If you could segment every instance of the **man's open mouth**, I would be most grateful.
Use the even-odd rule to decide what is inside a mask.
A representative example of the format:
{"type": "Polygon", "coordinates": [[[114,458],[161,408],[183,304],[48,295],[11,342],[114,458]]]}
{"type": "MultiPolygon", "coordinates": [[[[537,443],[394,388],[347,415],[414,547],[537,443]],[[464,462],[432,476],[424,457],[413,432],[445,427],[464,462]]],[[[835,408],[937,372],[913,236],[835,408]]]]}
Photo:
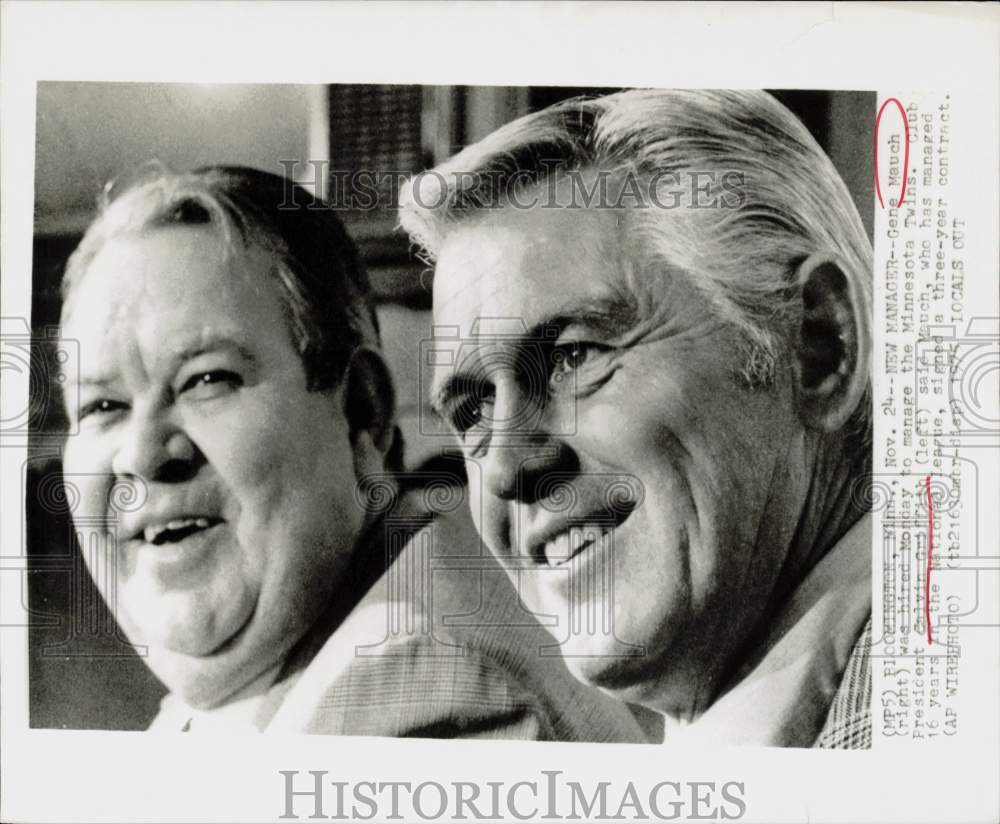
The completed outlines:
{"type": "Polygon", "coordinates": [[[556,568],[565,565],[574,557],[589,548],[602,538],[613,526],[609,524],[584,524],[571,527],[544,545],[543,552],[545,563],[550,567],[556,568]]]}
{"type": "Polygon", "coordinates": [[[567,522],[564,527],[550,538],[533,548],[532,557],[536,562],[554,568],[565,566],[574,558],[594,546],[606,540],[614,539],[606,537],[628,519],[635,507],[618,507],[616,510],[573,519],[567,522]]]}
{"type": "Polygon", "coordinates": [[[147,525],[142,532],[141,537],[146,543],[156,546],[177,543],[213,527],[222,522],[220,518],[202,516],[174,518],[164,523],[147,525]]]}

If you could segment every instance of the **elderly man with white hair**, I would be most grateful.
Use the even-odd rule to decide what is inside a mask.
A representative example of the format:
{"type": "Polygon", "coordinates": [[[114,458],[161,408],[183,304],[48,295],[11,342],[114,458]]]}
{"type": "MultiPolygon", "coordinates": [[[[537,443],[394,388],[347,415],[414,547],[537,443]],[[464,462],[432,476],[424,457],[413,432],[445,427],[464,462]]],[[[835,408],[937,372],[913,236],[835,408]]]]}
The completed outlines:
{"type": "Polygon", "coordinates": [[[569,669],[582,681],[662,714],[667,742],[840,747],[869,747],[870,514],[860,490],[871,470],[870,382],[872,251],[855,206],[832,163],[797,118],[765,92],[637,91],[563,103],[514,121],[409,184],[402,193],[402,224],[435,265],[434,312],[439,335],[432,401],[453,429],[466,457],[473,519],[485,542],[506,566],[530,609],[559,617],[549,624],[569,669]]]}

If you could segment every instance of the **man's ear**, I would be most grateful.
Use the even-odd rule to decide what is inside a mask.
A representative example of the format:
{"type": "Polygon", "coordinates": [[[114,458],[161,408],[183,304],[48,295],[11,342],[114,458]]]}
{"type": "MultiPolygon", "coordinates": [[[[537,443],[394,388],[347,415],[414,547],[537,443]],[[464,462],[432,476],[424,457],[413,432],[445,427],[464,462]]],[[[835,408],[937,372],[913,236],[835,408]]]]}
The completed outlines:
{"type": "Polygon", "coordinates": [[[845,424],[860,401],[868,384],[871,343],[870,305],[866,290],[850,276],[836,259],[829,256],[812,255],[799,266],[797,277],[802,303],[801,320],[794,360],[799,410],[804,423],[811,428],[827,432],[837,431],[845,424]]]}
{"type": "Polygon", "coordinates": [[[361,348],[354,353],[345,372],[344,383],[344,412],[350,431],[350,441],[355,453],[356,470],[359,477],[370,473],[383,471],[387,454],[392,447],[396,434],[394,423],[395,395],[389,370],[381,356],[371,349],[361,348]]]}

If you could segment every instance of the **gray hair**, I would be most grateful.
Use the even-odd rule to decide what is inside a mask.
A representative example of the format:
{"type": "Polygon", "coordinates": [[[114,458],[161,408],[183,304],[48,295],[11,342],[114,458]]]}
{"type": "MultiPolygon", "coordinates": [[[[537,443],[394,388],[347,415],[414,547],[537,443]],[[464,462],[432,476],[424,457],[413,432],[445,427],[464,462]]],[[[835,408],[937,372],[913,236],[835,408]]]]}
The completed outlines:
{"type": "MultiPolygon", "coordinates": [[[[739,208],[628,208],[621,215],[629,230],[642,239],[645,256],[683,274],[741,334],[746,344],[742,376],[750,386],[768,386],[793,343],[801,316],[801,297],[792,279],[799,264],[813,253],[833,255],[871,302],[873,253],[853,200],[832,163],[797,117],[764,91],[634,90],[597,98],[569,100],[511,122],[429,172],[411,179],[400,192],[401,224],[431,263],[451,226],[487,208],[509,205],[511,199],[559,174],[596,170],[638,177],[647,184],[647,197],[666,176],[706,172],[709,201],[728,194],[719,182],[735,172],[740,182],[739,208]]],[[[870,371],[869,389],[854,416],[852,428],[870,432],[870,371]]]]}
{"type": "Polygon", "coordinates": [[[250,168],[219,166],[175,174],[160,163],[142,166],[123,182],[108,184],[98,214],[67,263],[62,285],[64,320],[72,309],[73,296],[94,257],[110,239],[152,228],[179,225],[205,225],[217,230],[227,258],[252,245],[270,253],[275,261],[272,273],[293,342],[303,362],[309,389],[319,391],[337,387],[354,352],[361,346],[379,347],[379,330],[370,297],[370,287],[356,249],[334,212],[308,192],[279,176],[250,168]]]}

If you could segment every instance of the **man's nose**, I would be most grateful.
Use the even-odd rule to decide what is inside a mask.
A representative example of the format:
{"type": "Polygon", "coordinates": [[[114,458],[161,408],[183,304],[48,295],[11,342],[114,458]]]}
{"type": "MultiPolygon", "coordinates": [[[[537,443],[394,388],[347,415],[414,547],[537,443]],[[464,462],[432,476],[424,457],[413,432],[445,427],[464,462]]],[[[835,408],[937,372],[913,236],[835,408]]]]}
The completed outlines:
{"type": "Polygon", "coordinates": [[[176,482],[188,479],[197,469],[200,453],[196,445],[183,429],[171,421],[164,412],[156,410],[133,410],[128,421],[123,428],[112,462],[112,470],[120,477],[138,477],[146,481],[176,482]]]}
{"type": "Polygon", "coordinates": [[[573,473],[577,464],[575,453],[566,441],[552,430],[543,399],[532,397],[530,393],[519,390],[498,391],[495,405],[488,450],[481,468],[484,486],[488,493],[501,499],[533,502],[540,492],[545,476],[554,472],[573,473]]]}

